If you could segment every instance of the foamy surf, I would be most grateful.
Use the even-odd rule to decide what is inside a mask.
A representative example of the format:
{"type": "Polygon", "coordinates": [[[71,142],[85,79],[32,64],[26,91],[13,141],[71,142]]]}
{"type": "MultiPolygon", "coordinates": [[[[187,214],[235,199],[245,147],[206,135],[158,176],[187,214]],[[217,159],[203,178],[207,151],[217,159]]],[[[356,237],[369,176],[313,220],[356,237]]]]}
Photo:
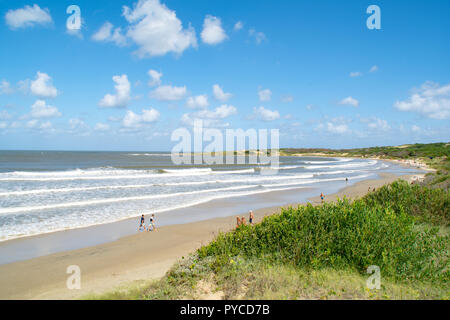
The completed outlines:
{"type": "Polygon", "coordinates": [[[389,166],[383,163],[371,160],[335,159],[328,160],[296,158],[289,157],[286,163],[281,162],[278,167],[251,165],[222,165],[224,166],[182,168],[172,165],[170,158],[157,153],[134,153],[124,153],[122,162],[111,164],[99,163],[91,168],[74,167],[61,170],[35,169],[27,171],[22,169],[27,166],[19,166],[14,170],[0,173],[0,240],[3,240],[118,221],[150,212],[162,213],[214,200],[278,191],[321,187],[341,181],[347,177],[352,181],[366,178],[389,166]]]}

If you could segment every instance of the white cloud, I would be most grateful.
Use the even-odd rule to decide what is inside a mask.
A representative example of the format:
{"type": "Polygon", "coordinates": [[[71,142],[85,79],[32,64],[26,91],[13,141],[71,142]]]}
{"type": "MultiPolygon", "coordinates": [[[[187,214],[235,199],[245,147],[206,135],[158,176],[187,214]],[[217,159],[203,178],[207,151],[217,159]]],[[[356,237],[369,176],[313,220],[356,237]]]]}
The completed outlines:
{"type": "Polygon", "coordinates": [[[9,82],[5,80],[2,80],[0,83],[0,94],[12,94],[14,91],[9,82]]]}
{"type": "Polygon", "coordinates": [[[209,105],[208,99],[207,95],[200,95],[193,97],[189,97],[186,102],[186,105],[190,108],[194,108],[192,109],[199,108],[207,108],[209,105]]]}
{"type": "Polygon", "coordinates": [[[155,109],[152,108],[147,110],[142,110],[142,114],[137,114],[132,111],[128,110],[122,122],[123,127],[129,129],[137,129],[141,127],[145,124],[153,123],[159,119],[160,113],[155,109]]]}
{"type": "Polygon", "coordinates": [[[350,72],[350,77],[357,77],[362,76],[362,73],[358,71],[359,72],[350,72]]]}
{"type": "Polygon", "coordinates": [[[208,119],[223,119],[228,117],[237,113],[237,109],[234,106],[225,104],[218,107],[213,111],[207,110],[202,110],[196,113],[197,114],[199,118],[208,119]]]}
{"type": "Polygon", "coordinates": [[[213,86],[213,92],[215,99],[224,102],[231,98],[233,94],[229,93],[225,93],[221,87],[217,84],[216,84],[214,85],[213,86]]]}
{"type": "Polygon", "coordinates": [[[45,121],[47,122],[42,122],[40,126],[39,125],[39,129],[44,130],[49,130],[53,129],[52,123],[49,121],[45,121]]]}
{"type": "Polygon", "coordinates": [[[241,21],[237,21],[239,22],[236,22],[234,26],[234,30],[237,31],[241,30],[243,27],[243,23],[241,21]]]}
{"type": "Polygon", "coordinates": [[[349,132],[349,129],[347,125],[345,124],[337,124],[330,122],[328,122],[327,125],[327,131],[334,134],[341,134],[349,132]]]}
{"type": "Polygon", "coordinates": [[[358,107],[359,105],[359,101],[350,96],[346,98],[345,98],[338,103],[341,105],[347,105],[355,107],[358,107]]]}
{"type": "Polygon", "coordinates": [[[285,95],[287,96],[283,96],[281,99],[282,102],[287,103],[293,102],[294,99],[293,96],[289,95],[285,95]]]}
{"type": "Polygon", "coordinates": [[[6,23],[11,29],[15,29],[28,27],[32,27],[39,24],[41,25],[50,24],[52,23],[52,19],[49,12],[47,8],[43,10],[36,4],[32,7],[27,5],[23,8],[14,10],[10,10],[6,13],[5,17],[6,23]]]}
{"type": "Polygon", "coordinates": [[[108,124],[101,123],[97,123],[94,128],[95,131],[108,131],[110,127],[108,124]]]}
{"type": "Polygon", "coordinates": [[[32,80],[30,86],[31,93],[37,96],[47,98],[54,98],[58,95],[58,91],[52,84],[52,79],[49,75],[45,73],[37,72],[36,78],[33,82],[32,80]]]}
{"type": "Polygon", "coordinates": [[[80,119],[76,118],[71,118],[73,119],[69,119],[69,121],[70,129],[75,130],[81,128],[85,126],[85,122],[80,119]]]}
{"type": "Polygon", "coordinates": [[[280,118],[280,115],[278,111],[276,110],[271,110],[267,109],[262,106],[258,107],[260,108],[253,108],[253,117],[263,121],[272,121],[276,120],[280,118]]]}
{"type": "Polygon", "coordinates": [[[184,98],[187,92],[186,86],[180,87],[173,86],[167,85],[163,85],[165,86],[160,86],[151,92],[150,96],[155,99],[162,101],[175,101],[180,100],[184,98]]]}
{"type": "Polygon", "coordinates": [[[168,8],[157,0],[139,0],[132,9],[126,6],[123,7],[123,15],[130,24],[126,35],[135,42],[139,47],[136,53],[141,58],[145,57],[160,56],[164,55],[170,52],[180,54],[190,46],[197,47],[197,42],[194,28],[183,29],[182,22],[177,18],[176,13],[168,8]]]}
{"type": "Polygon", "coordinates": [[[105,22],[102,26],[92,37],[93,41],[104,42],[114,42],[116,45],[121,46],[125,46],[127,43],[126,35],[122,34],[122,29],[120,28],[115,28],[114,30],[114,26],[109,22],[105,22]]]}
{"type": "Polygon", "coordinates": [[[38,122],[38,120],[36,119],[32,120],[31,120],[26,123],[26,127],[29,128],[35,128],[37,126],[38,122]]]}
{"type": "Polygon", "coordinates": [[[376,65],[375,65],[371,67],[369,71],[370,72],[372,73],[378,71],[379,67],[376,65]]]}
{"type": "Polygon", "coordinates": [[[193,125],[195,120],[203,120],[203,125],[206,127],[226,127],[230,125],[227,123],[223,123],[221,120],[236,114],[238,110],[234,106],[225,104],[218,107],[213,111],[205,109],[196,112],[183,114],[181,120],[184,124],[189,125],[193,125]]]}
{"type": "Polygon", "coordinates": [[[270,101],[272,93],[270,89],[266,89],[262,90],[262,89],[258,91],[259,100],[263,102],[264,101],[270,101]]]}
{"type": "Polygon", "coordinates": [[[207,15],[204,20],[203,29],[201,33],[201,38],[203,42],[207,44],[214,45],[222,42],[228,38],[221,24],[221,20],[219,18],[209,15],[207,15]]]}
{"type": "Polygon", "coordinates": [[[387,121],[385,120],[379,119],[377,118],[372,121],[373,122],[368,123],[368,128],[370,129],[382,131],[388,131],[390,128],[387,121]]]}
{"type": "Polygon", "coordinates": [[[99,107],[112,108],[123,108],[127,106],[130,99],[130,83],[128,80],[127,75],[123,74],[122,76],[117,75],[112,78],[115,83],[116,83],[115,88],[116,94],[112,95],[113,94],[106,94],[99,103],[99,107]]]}
{"type": "Polygon", "coordinates": [[[263,43],[262,42],[267,40],[266,35],[262,32],[258,32],[254,29],[253,28],[249,30],[249,36],[253,38],[257,44],[263,43]]]}
{"type": "Polygon", "coordinates": [[[50,121],[40,122],[39,120],[35,119],[28,121],[25,125],[26,128],[31,129],[43,131],[50,133],[55,131],[53,128],[52,124],[50,121]]]}
{"type": "Polygon", "coordinates": [[[446,119],[450,118],[450,84],[440,86],[439,84],[431,82],[425,82],[420,88],[412,90],[412,93],[408,100],[402,101],[397,101],[393,104],[395,108],[401,111],[417,112],[433,119],[446,119]]]}
{"type": "Polygon", "coordinates": [[[152,69],[148,71],[148,75],[150,76],[151,80],[148,84],[150,85],[148,86],[159,86],[161,83],[161,78],[163,75],[163,74],[155,70],[152,70],[152,69]]]}
{"type": "Polygon", "coordinates": [[[56,107],[49,105],[43,100],[37,100],[31,107],[31,112],[22,118],[31,118],[35,119],[40,118],[50,118],[59,117],[62,115],[56,107]]]}
{"type": "Polygon", "coordinates": [[[1,111],[0,112],[0,120],[7,120],[12,118],[12,116],[7,112],[9,111],[3,110],[1,111]]]}

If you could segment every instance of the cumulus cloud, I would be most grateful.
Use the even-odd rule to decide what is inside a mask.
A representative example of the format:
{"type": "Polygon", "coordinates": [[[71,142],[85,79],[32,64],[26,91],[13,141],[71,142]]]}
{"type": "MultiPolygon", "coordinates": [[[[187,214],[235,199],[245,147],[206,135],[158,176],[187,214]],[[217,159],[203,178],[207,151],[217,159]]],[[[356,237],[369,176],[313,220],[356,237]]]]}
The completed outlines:
{"type": "Polygon", "coordinates": [[[93,41],[104,42],[112,42],[119,46],[124,46],[128,43],[127,42],[126,36],[122,33],[122,29],[120,28],[115,28],[114,30],[114,26],[109,22],[105,22],[102,26],[92,37],[93,41]]]}
{"type": "Polygon", "coordinates": [[[221,24],[221,20],[219,18],[209,15],[207,15],[204,20],[203,29],[201,33],[201,38],[204,43],[211,45],[215,45],[224,41],[224,40],[228,38],[221,24]]]}
{"type": "Polygon", "coordinates": [[[31,93],[37,96],[45,98],[54,98],[58,95],[58,91],[52,84],[52,79],[49,75],[45,73],[37,72],[36,79],[32,81],[31,82],[30,87],[31,93]]]}
{"type": "Polygon", "coordinates": [[[240,21],[239,21],[235,23],[234,28],[235,31],[239,31],[239,30],[243,29],[243,23],[240,21]]]}
{"type": "Polygon", "coordinates": [[[197,95],[199,96],[190,97],[187,99],[186,104],[189,108],[194,108],[192,109],[199,108],[205,108],[209,106],[208,98],[207,95],[197,95]]]}
{"type": "Polygon", "coordinates": [[[2,80],[0,83],[0,94],[11,94],[15,91],[14,90],[11,86],[9,82],[5,80],[2,80]]]}
{"type": "Polygon", "coordinates": [[[160,86],[158,87],[150,93],[150,96],[155,99],[162,101],[175,101],[180,100],[184,98],[187,92],[186,86],[180,87],[173,86],[167,85],[163,85],[165,86],[160,86]]]}
{"type": "Polygon", "coordinates": [[[259,100],[263,102],[264,101],[270,101],[272,93],[270,89],[262,89],[258,91],[259,100]]]}
{"type": "Polygon", "coordinates": [[[210,110],[204,109],[196,112],[183,114],[181,120],[184,124],[189,125],[193,125],[195,120],[203,120],[203,125],[206,127],[225,127],[229,125],[228,123],[222,123],[221,120],[222,120],[236,114],[238,110],[234,106],[225,104],[218,107],[214,110],[210,110]]]}
{"type": "Polygon", "coordinates": [[[376,118],[373,121],[368,123],[368,128],[370,129],[382,131],[387,131],[391,128],[390,127],[387,122],[388,121],[376,118]]]}
{"type": "Polygon", "coordinates": [[[280,118],[280,115],[278,111],[277,110],[273,110],[267,109],[262,106],[261,106],[257,108],[255,106],[253,109],[253,114],[251,118],[255,118],[264,121],[272,121],[276,120],[280,118]]]}
{"type": "Polygon", "coordinates": [[[41,118],[52,118],[59,117],[62,115],[56,107],[49,105],[43,100],[37,100],[31,107],[31,112],[24,117],[22,118],[32,118],[36,119],[41,118]]]}
{"type": "Polygon", "coordinates": [[[180,54],[189,47],[197,47],[197,43],[195,31],[192,27],[184,29],[181,22],[173,11],[168,8],[158,0],[139,0],[131,10],[128,6],[123,6],[123,15],[130,24],[126,36],[134,41],[139,47],[136,53],[140,58],[165,55],[170,52],[180,54]]]}
{"type": "Polygon", "coordinates": [[[357,77],[362,76],[362,73],[358,71],[359,72],[350,72],[350,77],[357,77]]]}
{"type": "Polygon", "coordinates": [[[430,118],[442,120],[450,118],[450,84],[440,86],[439,84],[431,82],[425,82],[419,89],[413,89],[409,99],[402,101],[397,101],[393,104],[395,108],[401,111],[407,111],[420,113],[430,118]]]}
{"type": "Polygon", "coordinates": [[[128,110],[125,116],[122,121],[122,126],[127,129],[138,129],[142,127],[143,125],[148,124],[155,122],[159,119],[160,113],[155,109],[152,108],[147,110],[142,110],[142,114],[138,114],[133,112],[133,111],[128,110]]]}
{"type": "Polygon", "coordinates": [[[85,126],[85,122],[83,120],[76,118],[71,118],[70,120],[69,118],[69,123],[70,129],[74,130],[77,129],[81,128],[85,126]]]}
{"type": "Polygon", "coordinates": [[[3,110],[1,111],[0,112],[0,120],[7,120],[13,117],[8,113],[8,111],[7,110],[3,110]]]}
{"type": "Polygon", "coordinates": [[[148,84],[150,85],[148,86],[157,86],[161,84],[161,78],[163,75],[163,74],[155,70],[149,70],[148,73],[151,79],[148,84]]]}
{"type": "Polygon", "coordinates": [[[281,99],[282,102],[287,103],[293,102],[294,98],[294,97],[290,95],[285,95],[287,96],[283,96],[281,99]]]}
{"type": "Polygon", "coordinates": [[[372,73],[378,71],[379,67],[376,65],[375,65],[371,67],[369,71],[370,72],[372,73]]]}
{"type": "Polygon", "coordinates": [[[338,103],[341,105],[347,105],[355,107],[358,107],[359,105],[359,101],[356,99],[350,96],[348,97],[343,99],[338,103]]]}
{"type": "Polygon", "coordinates": [[[43,25],[50,24],[53,22],[48,9],[41,9],[36,3],[32,7],[27,5],[23,8],[12,10],[7,11],[5,17],[6,23],[11,29],[15,29],[28,27],[32,27],[36,25],[43,25]]]}
{"type": "Polygon", "coordinates": [[[326,127],[328,132],[335,134],[341,134],[349,132],[349,130],[348,125],[344,124],[338,124],[330,122],[328,122],[326,127]]]}
{"type": "Polygon", "coordinates": [[[116,94],[107,94],[103,97],[99,103],[99,107],[112,108],[124,108],[128,105],[130,98],[130,83],[128,80],[127,75],[123,74],[122,76],[117,75],[112,78],[115,83],[116,83],[115,88],[116,94]]]}
{"type": "Polygon", "coordinates": [[[110,127],[108,124],[101,123],[97,123],[94,128],[95,131],[108,131],[110,127]]]}
{"type": "Polygon", "coordinates": [[[252,39],[253,38],[256,43],[257,44],[261,44],[262,42],[267,40],[267,39],[266,35],[262,32],[259,32],[252,28],[252,29],[249,30],[249,35],[252,39]]]}
{"type": "Polygon", "coordinates": [[[225,93],[221,87],[217,84],[216,84],[214,85],[213,86],[213,92],[215,99],[224,102],[231,98],[233,94],[229,93],[225,93]]]}
{"type": "Polygon", "coordinates": [[[52,123],[49,121],[40,121],[36,119],[34,119],[29,121],[28,121],[25,126],[26,128],[36,130],[42,131],[47,133],[51,133],[55,132],[55,129],[53,127],[52,123]]]}

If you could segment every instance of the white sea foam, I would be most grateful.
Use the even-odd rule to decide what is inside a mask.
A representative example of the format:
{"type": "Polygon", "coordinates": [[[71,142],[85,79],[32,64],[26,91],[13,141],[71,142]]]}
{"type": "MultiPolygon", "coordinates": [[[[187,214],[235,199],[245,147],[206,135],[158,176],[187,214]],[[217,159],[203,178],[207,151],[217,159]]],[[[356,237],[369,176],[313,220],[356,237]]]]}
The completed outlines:
{"type": "MultiPolygon", "coordinates": [[[[77,228],[122,220],[155,210],[159,213],[187,207],[217,199],[309,187],[313,187],[317,184],[343,180],[347,176],[350,180],[366,178],[372,171],[389,167],[384,163],[373,161],[338,158],[334,161],[305,161],[291,162],[277,168],[263,167],[254,167],[246,168],[229,166],[221,168],[178,168],[167,165],[167,169],[127,169],[107,167],[61,171],[20,171],[0,173],[0,204],[0,223],[4,223],[0,235],[0,241],[24,236],[77,228]],[[261,170],[281,170],[275,175],[261,175],[261,170]]],[[[169,154],[146,154],[149,156],[164,155],[169,154]]],[[[135,153],[130,155],[147,155],[135,153]]]]}
{"type": "Polygon", "coordinates": [[[374,165],[378,163],[378,161],[374,160],[373,161],[365,162],[358,162],[345,164],[331,165],[322,165],[324,166],[319,165],[315,165],[305,166],[305,169],[313,169],[332,168],[350,168],[365,167],[369,167],[374,165]]]}
{"type": "Polygon", "coordinates": [[[74,202],[68,202],[48,205],[34,206],[20,207],[0,208],[0,215],[21,212],[27,212],[32,211],[53,209],[60,208],[64,208],[78,206],[86,206],[119,202],[126,201],[148,200],[153,199],[165,198],[174,197],[192,194],[198,194],[212,192],[220,192],[245,189],[251,188],[258,187],[257,185],[247,185],[245,186],[239,186],[224,188],[211,189],[191,191],[189,192],[183,192],[168,194],[161,194],[153,195],[139,196],[116,198],[93,200],[74,202]]]}

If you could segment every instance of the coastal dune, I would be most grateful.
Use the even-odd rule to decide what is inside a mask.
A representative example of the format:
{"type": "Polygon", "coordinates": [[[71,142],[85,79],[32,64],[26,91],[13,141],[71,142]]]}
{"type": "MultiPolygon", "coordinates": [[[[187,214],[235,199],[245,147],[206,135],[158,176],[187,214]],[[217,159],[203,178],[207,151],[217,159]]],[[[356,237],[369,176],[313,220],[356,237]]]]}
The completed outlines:
{"type": "MultiPolygon", "coordinates": [[[[132,282],[155,279],[162,277],[178,259],[182,258],[213,239],[220,232],[225,232],[234,228],[236,217],[230,216],[185,224],[165,226],[158,229],[154,232],[144,232],[122,238],[116,241],[76,250],[61,252],[28,260],[0,265],[0,299],[77,299],[91,293],[101,293],[132,282]],[[79,266],[81,271],[81,290],[67,290],[66,282],[70,275],[66,273],[67,268],[73,265],[79,266]]],[[[338,198],[353,198],[360,197],[367,193],[369,187],[377,188],[401,178],[410,181],[418,179],[422,175],[405,175],[400,177],[394,174],[380,173],[380,179],[364,180],[347,187],[332,195],[325,195],[325,201],[334,201],[338,198]]],[[[256,223],[261,221],[264,216],[279,213],[282,207],[269,207],[261,209],[254,210],[256,223]]],[[[321,202],[319,197],[309,199],[311,203],[316,204],[321,202]]]]}

